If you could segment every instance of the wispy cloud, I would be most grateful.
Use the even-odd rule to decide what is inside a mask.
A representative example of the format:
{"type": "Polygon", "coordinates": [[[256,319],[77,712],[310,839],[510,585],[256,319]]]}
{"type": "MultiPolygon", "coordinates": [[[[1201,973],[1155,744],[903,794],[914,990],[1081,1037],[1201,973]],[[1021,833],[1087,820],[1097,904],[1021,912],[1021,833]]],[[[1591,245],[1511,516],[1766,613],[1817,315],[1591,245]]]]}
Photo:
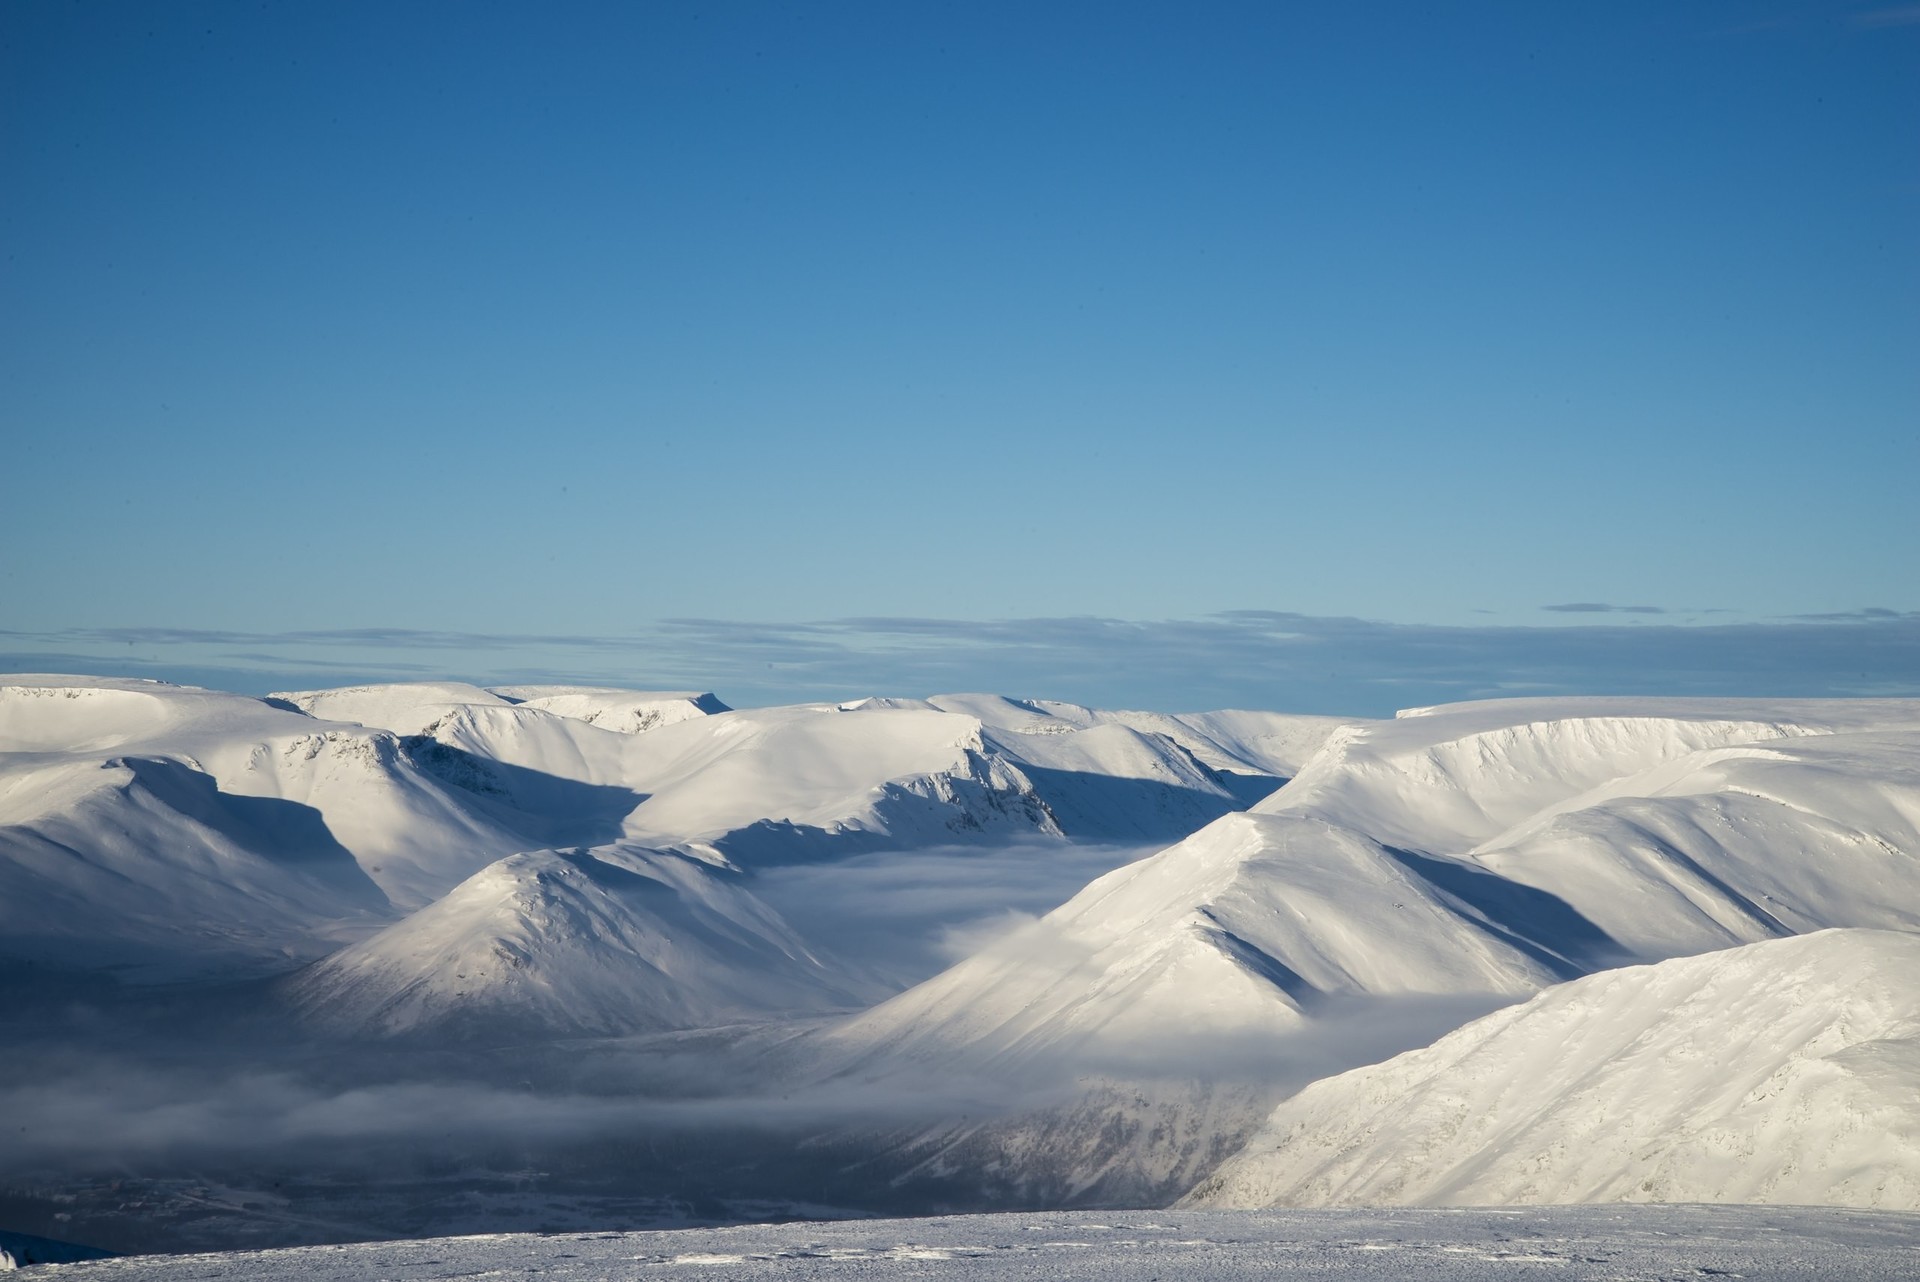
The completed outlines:
{"type": "Polygon", "coordinates": [[[239,645],[244,646],[281,645],[455,649],[538,646],[564,648],[621,649],[644,643],[636,637],[550,634],[487,633],[396,628],[369,628],[267,632],[186,629],[163,627],[75,628],[43,633],[0,630],[0,637],[101,645],[239,645]]]}
{"type": "Polygon", "coordinates": [[[1920,620],[1920,612],[1903,612],[1881,607],[1867,607],[1853,611],[1792,615],[1796,620],[1830,622],[1850,622],[1920,620]]]}
{"type": "Polygon", "coordinates": [[[1594,602],[1574,602],[1541,606],[1544,611],[1564,613],[1616,613],[1646,615],[1658,615],[1668,613],[1663,607],[1648,605],[1623,605],[1594,602]]]}

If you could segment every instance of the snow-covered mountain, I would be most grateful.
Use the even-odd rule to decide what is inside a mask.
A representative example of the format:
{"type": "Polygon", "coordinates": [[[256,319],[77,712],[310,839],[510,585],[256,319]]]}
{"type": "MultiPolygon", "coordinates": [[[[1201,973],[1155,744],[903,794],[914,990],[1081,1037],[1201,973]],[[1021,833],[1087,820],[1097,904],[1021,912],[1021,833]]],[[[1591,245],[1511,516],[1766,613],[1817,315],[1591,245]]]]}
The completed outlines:
{"type": "Polygon", "coordinates": [[[1172,847],[1097,880],[1057,910],[913,988],[814,1037],[820,1072],[895,1081],[936,1071],[1017,1083],[1077,1072],[1079,1093],[958,1132],[946,1126],[900,1141],[915,1170],[970,1171],[995,1188],[1017,1171],[1021,1187],[1122,1199],[1159,1196],[1183,1172],[1193,1175],[1300,1082],[1412,1048],[1485,1011],[1589,972],[1835,926],[1920,930],[1920,704],[1910,701],[1772,703],[1557,700],[1465,705],[1337,731],[1289,785],[1246,813],[1226,816],[1172,847]]]}
{"type": "Polygon", "coordinates": [[[1597,975],[1549,989],[1530,1001],[1475,1021],[1426,1048],[1316,1083],[1279,1107],[1255,1138],[1186,1200],[1193,1206],[1442,1205],[1623,1201],[1756,1202],[1920,1208],[1920,935],[1858,929],[1826,931],[1597,975]]]}
{"type": "MultiPolygon", "coordinates": [[[[1374,1189],[1399,1162],[1406,1199],[1625,1196],[1900,1198],[1915,1116],[1905,1008],[1842,993],[1841,972],[1896,991],[1920,936],[1920,701],[1516,700],[1417,710],[1385,723],[1238,712],[1167,716],[966,694],[734,711],[696,694],[412,683],[252,698],[127,679],[0,677],[0,979],[28,994],[40,980],[21,963],[143,980],[236,981],[203,1022],[241,1008],[278,1038],[287,1012],[330,1034],[402,1039],[382,1063],[560,1063],[540,1042],[603,1038],[579,1080],[602,1092],[650,1054],[666,1090],[777,1083],[782,1124],[850,1095],[895,1103],[809,1133],[852,1166],[894,1196],[1005,1205],[1140,1204],[1193,1189],[1307,1082],[1428,1101],[1393,1134],[1419,1137],[1419,1164],[1338,1140],[1353,1166],[1262,1174],[1276,1188],[1374,1189]],[[890,998],[835,946],[878,913],[936,899],[927,938],[987,940],[946,972],[890,998]],[[1481,1155],[1528,1138],[1533,1183],[1500,1183],[1450,1138],[1446,1100],[1499,1089],[1481,1155]],[[1592,1117],[1625,1115],[1648,1046],[1677,1066],[1648,1116],[1693,1149],[1605,1139],[1592,1117]],[[1595,1067],[1549,1099],[1497,1071],[1524,1033],[1542,1046],[1579,1044],[1595,1067]],[[1044,918],[993,929],[995,880],[1028,876],[1050,896],[1137,846],[1157,852],[1102,875],[1044,918]],[[1691,1030],[1756,1050],[1719,1078],[1752,1099],[1725,1122],[1691,1030]],[[1712,1164],[1743,1145],[1788,1154],[1794,1166],[1747,1177],[1712,1164]],[[804,937],[756,892],[782,886],[804,937]],[[1412,1061],[1432,1068],[1420,1081],[1365,1077],[1412,1061]],[[1586,1085],[1597,1113],[1557,1114],[1586,1085]],[[1874,1192],[1840,1169],[1876,1170],[1874,1192]],[[1848,1147],[1870,1130],[1893,1148],[1848,1147]],[[1602,1037],[1636,1026],[1651,1042],[1602,1037]]],[[[130,1011],[148,998],[84,978],[130,1011]]],[[[1340,1107],[1310,1121],[1337,1138],[1340,1107]]]]}
{"type": "Polygon", "coordinates": [[[1224,1040],[1257,1039],[1298,1028],[1315,1002],[1326,995],[1399,994],[1487,995],[1512,1001],[1570,973],[1572,965],[1504,932],[1357,833],[1284,814],[1230,814],[1168,850],[1109,873],[1043,919],[1002,938],[944,972],[836,1028],[822,1040],[866,1060],[909,1059],[995,1070],[1079,1059],[1123,1063],[1138,1053],[1161,1062],[1224,1040]]]}
{"type": "MultiPolygon", "coordinates": [[[[951,696],[934,701],[869,699],[847,704],[749,710],[663,727],[633,741],[628,779],[648,797],[629,817],[628,836],[655,846],[690,840],[708,844],[737,862],[755,864],[857,851],[1037,834],[1106,841],[1174,840],[1280,784],[1282,777],[1261,772],[1277,760],[1271,751],[1259,763],[1207,749],[1233,771],[1209,767],[1188,743],[1205,746],[1197,735],[1174,736],[1091,713],[1082,726],[1055,717],[1040,731],[1003,714],[1025,706],[988,696],[951,696]]],[[[1274,737],[1328,735],[1342,722],[1245,714],[1250,724],[1269,724],[1274,737]]]]}
{"type": "Polygon", "coordinates": [[[856,1004],[862,995],[813,954],[776,914],[744,888],[741,874],[676,854],[609,846],[590,850],[525,852],[497,861],[418,913],[303,970],[284,986],[290,1004],[310,1021],[337,1031],[363,1035],[438,1033],[490,1039],[619,1034],[767,1019],[856,1004]]]}
{"type": "Polygon", "coordinates": [[[1420,995],[1512,999],[1591,970],[1839,925],[1920,929],[1920,705],[1911,700],[1744,705],[1734,702],[1526,700],[1434,710],[1337,731],[1290,784],[1247,813],[1227,816],[1159,854],[1105,876],[1037,924],[849,1022],[826,1039],[851,1054],[991,1062],[1076,1052],[1091,1041],[1117,1053],[1151,1035],[1199,1038],[1286,1030],[1329,999],[1420,995]]]}
{"type": "MultiPolygon", "coordinates": [[[[260,699],[135,680],[27,676],[0,681],[0,955],[152,978],[273,973],[328,954],[425,909],[506,855],[566,847],[620,852],[677,848],[698,866],[762,864],[1013,836],[1141,840],[1176,839],[1279,781],[1259,772],[1279,760],[1267,741],[1301,744],[1339,723],[1256,714],[1216,714],[1234,732],[1136,730],[1126,717],[1065,706],[1043,734],[924,704],[819,705],[731,712],[710,695],[424,682],[285,693],[260,699]],[[1195,750],[1233,769],[1230,775],[1202,763],[1195,750]]],[[[954,696],[1009,723],[1038,716],[1007,699],[954,696]]],[[[814,983],[802,970],[767,982],[768,993],[814,983]]]]}
{"type": "Polygon", "coordinates": [[[551,808],[553,780],[605,791],[600,797],[575,791],[561,807],[573,815],[588,807],[617,820],[619,837],[653,847],[687,844],[747,865],[824,858],[858,851],[1034,834],[1107,841],[1172,840],[1273,790],[1312,746],[1350,721],[1258,713],[1212,713],[1179,718],[1147,713],[1118,713],[976,695],[729,711],[709,695],[665,695],[542,686],[480,688],[447,683],[418,683],[284,694],[276,697],[316,715],[347,719],[405,736],[416,759],[448,781],[536,812],[551,808]]]}
{"type": "Polygon", "coordinates": [[[132,680],[12,677],[0,683],[0,950],[12,957],[151,977],[280,969],[327,952],[442,894],[494,859],[537,843],[529,831],[544,826],[507,804],[451,787],[421,768],[392,733],[319,720],[271,701],[132,680]]]}
{"type": "Polygon", "coordinates": [[[1173,740],[1209,769],[1242,786],[1235,790],[1255,799],[1272,791],[1273,781],[1292,777],[1335,731],[1358,723],[1352,718],[1242,711],[1177,714],[1098,709],[1052,700],[1018,700],[996,695],[957,694],[935,696],[926,700],[874,699],[843,707],[922,707],[972,716],[988,727],[1028,735],[1055,735],[1115,724],[1173,740]]]}

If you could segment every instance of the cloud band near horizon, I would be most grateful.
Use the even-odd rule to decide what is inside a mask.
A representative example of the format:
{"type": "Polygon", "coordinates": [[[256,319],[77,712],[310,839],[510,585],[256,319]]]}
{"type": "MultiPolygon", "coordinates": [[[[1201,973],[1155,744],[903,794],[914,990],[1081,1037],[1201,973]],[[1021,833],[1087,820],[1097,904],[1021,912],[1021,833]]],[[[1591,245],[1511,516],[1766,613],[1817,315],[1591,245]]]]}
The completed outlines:
{"type": "Polygon", "coordinates": [[[1078,617],[973,621],[918,617],[867,617],[781,623],[688,618],[663,620],[628,634],[501,633],[382,628],[264,632],[132,627],[0,632],[0,665],[7,669],[147,676],[251,692],[384,680],[454,678],[483,684],[546,681],[711,690],[740,705],[977,689],[1101,705],[1180,710],[1234,706],[1378,716],[1406,706],[1509,695],[1618,694],[1803,697],[1920,695],[1920,613],[1871,608],[1848,615],[1687,625],[1659,622],[1454,626],[1394,623],[1263,610],[1236,610],[1198,619],[1149,621],[1078,617]]]}

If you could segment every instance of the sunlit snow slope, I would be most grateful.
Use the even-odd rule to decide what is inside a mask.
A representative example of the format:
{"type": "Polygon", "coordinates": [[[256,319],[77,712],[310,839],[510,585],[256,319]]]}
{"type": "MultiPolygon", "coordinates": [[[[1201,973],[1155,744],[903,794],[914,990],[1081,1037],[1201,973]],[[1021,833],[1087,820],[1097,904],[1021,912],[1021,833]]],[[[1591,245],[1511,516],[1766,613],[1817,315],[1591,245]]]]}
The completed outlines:
{"type": "Polygon", "coordinates": [[[859,993],[838,979],[777,916],[743,887],[741,875],[679,855],[604,846],[590,851],[539,851],[514,855],[487,867],[434,904],[299,973],[286,987],[290,1001],[311,1018],[340,1032],[379,1035],[442,1032],[484,1037],[629,1033],[761,1019],[856,1003],[859,993]]]}
{"type": "Polygon", "coordinates": [[[1530,1001],[1476,1021],[1422,1050],[1318,1082],[1280,1106],[1259,1134],[1187,1200],[1197,1206],[1549,1203],[1629,1200],[1827,1204],[1920,1210],[1920,935],[1870,930],[1834,930],[1601,974],[1549,989],[1530,1001]]]}
{"type": "Polygon", "coordinates": [[[143,681],[55,677],[0,678],[0,951],[11,957],[89,968],[114,967],[144,977],[269,970],[330,951],[405,911],[430,902],[494,859],[535,844],[530,831],[546,826],[499,798],[478,796],[424,771],[393,733],[319,720],[269,701],[143,681]]]}
{"type": "Polygon", "coordinates": [[[1596,969],[1836,926],[1920,927],[1920,703],[1899,700],[1786,702],[1557,699],[1459,705],[1338,730],[1291,783],[1246,814],[1229,815],[1160,854],[1107,875],[1040,922],[833,1031],[826,1041],[837,1055],[988,1064],[1214,1036],[1284,1030],[1340,998],[1427,996],[1510,1000],[1596,969]]]}

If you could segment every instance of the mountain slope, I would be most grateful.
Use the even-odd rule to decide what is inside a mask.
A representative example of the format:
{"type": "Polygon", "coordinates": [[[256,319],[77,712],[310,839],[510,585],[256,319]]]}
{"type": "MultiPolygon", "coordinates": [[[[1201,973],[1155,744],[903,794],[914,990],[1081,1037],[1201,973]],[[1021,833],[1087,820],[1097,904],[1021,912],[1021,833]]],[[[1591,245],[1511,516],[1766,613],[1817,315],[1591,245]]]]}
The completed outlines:
{"type": "Polygon", "coordinates": [[[991,1069],[1093,1056],[1103,1063],[1124,1063],[1135,1051],[1162,1065],[1203,1060],[1217,1041],[1266,1038],[1301,1027],[1307,1012],[1329,997],[1415,994],[1513,999],[1571,973],[1568,963],[1497,929],[1358,834],[1289,816],[1235,814],[1166,851],[1109,873],[1048,916],[830,1032],[822,1046],[856,1061],[921,1060],[991,1069]]]}
{"type": "Polygon", "coordinates": [[[286,703],[144,681],[26,676],[0,679],[0,940],[9,956],[87,968],[128,967],[141,978],[280,970],[331,950],[433,900],[495,858],[540,844],[560,816],[530,816],[502,791],[474,792],[421,767],[405,741],[386,731],[317,720],[286,703]]]}
{"type": "Polygon", "coordinates": [[[1841,929],[1607,973],[1552,988],[1526,1003],[1476,1021],[1422,1050],[1316,1083],[1279,1107],[1257,1137],[1186,1199],[1193,1206],[1529,1203],[1608,1201],[1734,1201],[1920,1208],[1920,935],[1841,929]]]}
{"type": "Polygon", "coordinates": [[[1258,711],[1222,711],[1180,714],[1098,709],[1051,700],[1017,700],[995,695],[953,694],[935,696],[925,701],[928,707],[973,716],[987,726],[1032,735],[1060,734],[1107,725],[1123,725],[1143,733],[1163,735],[1174,740],[1208,768],[1220,772],[1290,778],[1336,730],[1363,723],[1357,719],[1258,711]]]}
{"type": "Polygon", "coordinates": [[[1246,814],[1227,816],[1173,847],[1094,883],[1035,927],[845,1025],[833,1040],[880,1054],[896,1049],[985,1061],[1071,1047],[1112,1023],[1099,1038],[1123,1044],[1133,1029],[1203,1035],[1218,1027],[1284,1029],[1325,999],[1433,995],[1514,997],[1597,968],[1832,926],[1920,927],[1920,702],[1765,704],[1566,700],[1465,705],[1338,731],[1294,781],[1246,814]]]}
{"type": "Polygon", "coordinates": [[[289,980],[282,989],[290,1005],[308,1019],[338,1032],[380,1036],[445,1032],[479,1040],[560,1035],[611,1035],[720,1024],[848,1005],[856,1000],[775,914],[741,886],[739,876],[684,857],[639,849],[609,847],[590,851],[537,851],[513,855],[483,869],[440,900],[373,936],[320,961],[289,980]]]}
{"type": "Polygon", "coordinates": [[[1227,782],[1171,739],[1113,724],[1040,737],[995,730],[975,717],[906,701],[870,700],[845,706],[817,705],[740,711],[662,727],[635,739],[628,761],[632,786],[647,796],[627,820],[627,837],[650,845],[701,842],[746,865],[865,851],[1034,834],[1100,840],[1175,839],[1242,804],[1227,782]]]}
{"type": "MultiPolygon", "coordinates": [[[[596,844],[620,838],[653,846],[685,844],[747,864],[826,858],[886,846],[897,848],[1019,834],[1121,841],[1172,840],[1270,791],[1280,780],[1159,714],[1111,714],[1053,704],[1083,716],[1043,716],[1004,698],[965,696],[995,721],[917,700],[865,700],[857,703],[729,711],[708,695],[667,695],[544,686],[505,686],[489,692],[442,682],[293,693],[281,697],[301,707],[396,730],[417,762],[446,781],[533,814],[558,813],[599,826],[538,835],[596,844]],[[1175,734],[1128,725],[1129,718],[1164,722],[1175,734]],[[1229,768],[1206,765],[1188,743],[1229,768]]],[[[1244,737],[1291,741],[1331,732],[1332,719],[1262,718],[1257,714],[1217,714],[1239,719],[1244,737]]]]}
{"type": "Polygon", "coordinates": [[[488,864],[516,852],[564,846],[666,846],[743,866],[1021,835],[1141,841],[1177,838],[1241,804],[1236,786],[1169,736],[1106,722],[1039,736],[991,728],[975,717],[921,706],[844,711],[829,705],[730,712],[709,697],[518,685],[493,692],[455,682],[406,683],[299,692],[259,699],[143,681],[32,675],[0,679],[0,926],[7,953],[84,966],[135,966],[145,973],[260,972],[303,962],[430,904],[488,864]]]}
{"type": "Polygon", "coordinates": [[[822,1070],[880,1079],[940,1071],[1017,1083],[1079,1074],[1082,1095],[953,1135],[926,1133],[904,1144],[920,1170],[969,1173],[989,1188],[1008,1179],[1062,1196],[1152,1198],[1180,1171],[1196,1177],[1235,1130],[1258,1122],[1258,1064],[1267,1065],[1267,1101],[1298,1085],[1303,1065],[1334,1073],[1418,1044],[1490,1008],[1592,971],[1832,926],[1919,927],[1920,705],[1912,701],[1754,705],[1569,700],[1477,705],[1337,731],[1294,781],[1249,812],[1226,816],[1182,842],[1098,880],[1052,913],[918,986],[813,1038],[822,1070]],[[1073,1183],[1085,1171],[1099,1172],[1097,1188],[1073,1183]]]}
{"type": "Polygon", "coordinates": [[[389,899],[347,850],[334,841],[316,810],[298,803],[225,794],[207,774],[166,758],[115,757],[99,762],[53,763],[0,778],[0,953],[76,970],[112,969],[143,978],[162,979],[275,966],[319,956],[389,917],[389,899]]]}

